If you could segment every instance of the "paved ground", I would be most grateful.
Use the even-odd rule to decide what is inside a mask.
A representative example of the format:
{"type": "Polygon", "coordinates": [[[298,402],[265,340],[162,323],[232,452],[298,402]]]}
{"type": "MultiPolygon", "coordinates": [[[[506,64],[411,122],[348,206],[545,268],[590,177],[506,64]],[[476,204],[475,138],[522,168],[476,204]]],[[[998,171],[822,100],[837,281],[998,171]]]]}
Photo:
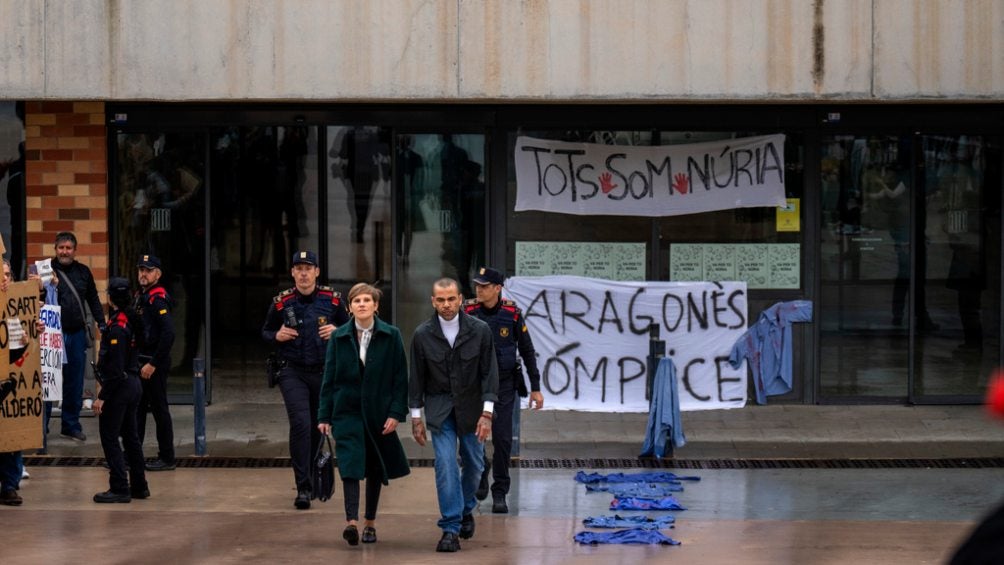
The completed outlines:
{"type": "Polygon", "coordinates": [[[383,491],[377,523],[378,544],[348,548],[339,535],[344,525],[340,484],[335,498],[305,511],[294,510],[291,469],[182,469],[148,475],[152,497],[127,504],[99,505],[90,501],[91,494],[107,488],[107,473],[100,467],[32,467],[32,477],[22,483],[23,507],[0,507],[0,523],[5,524],[4,563],[294,563],[480,563],[693,563],[716,564],[943,563],[987,508],[1004,497],[1004,469],[700,470],[701,482],[687,483],[677,497],[688,510],[675,512],[676,527],[662,532],[683,544],[679,546],[580,546],[571,539],[587,516],[609,515],[610,495],[589,493],[572,479],[573,470],[518,470],[515,475],[511,515],[490,515],[487,503],[476,513],[476,537],[463,543],[459,555],[435,554],[437,507],[432,469],[418,468],[383,491]]]}
{"type": "MultiPolygon", "coordinates": [[[[770,405],[746,407],[742,409],[683,413],[683,422],[688,444],[675,452],[677,458],[694,459],[798,458],[925,458],[1004,457],[1004,423],[989,419],[981,406],[832,406],[770,405]]],[[[523,410],[522,415],[522,454],[523,458],[635,457],[641,448],[647,415],[629,414],[523,410]]],[[[206,424],[208,455],[234,457],[286,457],[288,429],[284,408],[280,402],[235,403],[221,402],[207,407],[206,424]]],[[[82,444],[50,433],[50,455],[101,457],[96,418],[83,418],[83,424],[89,440],[82,444]]],[[[193,406],[172,406],[179,456],[194,455],[193,406]]],[[[410,438],[410,426],[401,426],[402,436],[409,457],[432,458],[431,447],[421,448],[410,438]]],[[[154,425],[151,417],[147,429],[152,433],[154,425]]]]}

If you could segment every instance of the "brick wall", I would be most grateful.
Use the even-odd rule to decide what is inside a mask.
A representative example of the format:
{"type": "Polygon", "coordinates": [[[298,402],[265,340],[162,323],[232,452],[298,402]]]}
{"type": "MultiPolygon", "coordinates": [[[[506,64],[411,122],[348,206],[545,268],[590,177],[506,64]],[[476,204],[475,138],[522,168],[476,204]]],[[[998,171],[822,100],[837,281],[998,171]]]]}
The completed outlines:
{"type": "Polygon", "coordinates": [[[77,260],[91,268],[99,289],[104,289],[108,275],[108,208],[106,128],[104,102],[48,102],[25,102],[27,259],[31,261],[54,256],[54,238],[59,231],[72,231],[78,239],[77,260]]]}

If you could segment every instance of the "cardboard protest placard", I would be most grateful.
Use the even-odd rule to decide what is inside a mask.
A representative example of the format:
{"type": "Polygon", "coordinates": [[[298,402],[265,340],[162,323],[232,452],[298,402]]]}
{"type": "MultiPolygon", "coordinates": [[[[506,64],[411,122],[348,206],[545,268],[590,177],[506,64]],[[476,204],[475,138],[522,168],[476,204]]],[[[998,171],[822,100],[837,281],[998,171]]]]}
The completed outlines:
{"type": "Polygon", "coordinates": [[[0,375],[0,383],[5,383],[0,394],[0,452],[17,451],[42,447],[43,388],[40,365],[39,333],[36,327],[41,305],[37,281],[26,281],[10,284],[7,293],[0,292],[0,314],[5,322],[0,325],[0,369],[5,369],[0,375]],[[12,349],[10,345],[23,345],[22,349],[12,349]],[[19,328],[13,332],[10,328],[19,328]]]}

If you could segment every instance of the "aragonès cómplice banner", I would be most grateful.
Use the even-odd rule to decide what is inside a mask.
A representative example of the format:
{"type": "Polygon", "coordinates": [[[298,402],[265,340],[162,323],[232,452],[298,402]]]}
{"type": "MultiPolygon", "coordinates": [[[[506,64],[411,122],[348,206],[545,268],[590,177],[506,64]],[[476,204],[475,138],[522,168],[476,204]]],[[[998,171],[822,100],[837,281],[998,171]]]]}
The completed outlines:
{"type": "Polygon", "coordinates": [[[646,361],[649,350],[649,327],[658,324],[660,338],[666,342],[666,354],[676,364],[681,411],[743,407],[747,398],[747,373],[745,363],[739,370],[732,369],[727,360],[734,343],[747,329],[747,290],[745,282],[628,282],[572,276],[512,277],[506,279],[502,295],[515,301],[523,314],[537,354],[546,409],[617,412],[648,412],[649,406],[645,397],[646,361]]]}
{"type": "Polygon", "coordinates": [[[633,146],[562,142],[521,136],[517,138],[514,155],[517,180],[515,211],[533,210],[576,215],[615,215],[661,217],[739,208],[786,206],[785,189],[784,134],[775,134],[702,143],[653,146],[633,146]]]}

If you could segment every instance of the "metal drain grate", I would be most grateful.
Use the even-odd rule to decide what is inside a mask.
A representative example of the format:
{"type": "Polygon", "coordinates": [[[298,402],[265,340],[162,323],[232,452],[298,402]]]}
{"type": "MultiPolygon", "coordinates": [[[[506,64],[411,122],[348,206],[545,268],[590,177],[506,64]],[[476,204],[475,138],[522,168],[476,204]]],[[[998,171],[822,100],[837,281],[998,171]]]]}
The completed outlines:
{"type": "MultiPolygon", "coordinates": [[[[1004,458],[846,459],[661,459],[605,458],[539,458],[513,460],[511,467],[526,469],[613,469],[632,468],[753,470],[762,469],[900,469],[940,468],[947,469],[978,468],[1004,468],[1004,458]]],[[[178,468],[285,468],[291,465],[289,458],[219,457],[184,457],[177,460],[178,468]]],[[[29,456],[24,458],[25,464],[31,467],[57,466],[62,467],[90,467],[103,465],[104,458],[82,457],[29,456]]],[[[410,459],[411,466],[418,468],[431,468],[435,465],[431,458],[410,459]]]]}

